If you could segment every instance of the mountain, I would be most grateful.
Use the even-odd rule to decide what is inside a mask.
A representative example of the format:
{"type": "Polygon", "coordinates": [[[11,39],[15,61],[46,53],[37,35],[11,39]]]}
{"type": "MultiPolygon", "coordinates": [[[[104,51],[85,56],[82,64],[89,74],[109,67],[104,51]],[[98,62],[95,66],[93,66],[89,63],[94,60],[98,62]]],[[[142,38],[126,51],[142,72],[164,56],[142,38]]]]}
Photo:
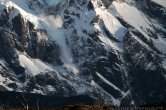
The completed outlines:
{"type": "Polygon", "coordinates": [[[46,95],[67,96],[88,95],[97,103],[107,103],[119,106],[125,106],[140,105],[162,101],[166,101],[166,31],[166,4],[165,0],[82,0],[1,0],[0,3],[0,83],[2,91],[12,91],[28,93],[34,93],[46,95]]]}

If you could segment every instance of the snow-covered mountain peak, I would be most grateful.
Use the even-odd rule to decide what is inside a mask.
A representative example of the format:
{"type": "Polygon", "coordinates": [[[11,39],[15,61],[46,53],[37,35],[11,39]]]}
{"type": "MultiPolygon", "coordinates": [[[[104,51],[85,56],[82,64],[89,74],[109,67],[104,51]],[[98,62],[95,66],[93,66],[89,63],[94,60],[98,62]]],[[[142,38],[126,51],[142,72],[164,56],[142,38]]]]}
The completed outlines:
{"type": "Polygon", "coordinates": [[[138,105],[157,100],[164,100],[166,96],[164,91],[166,90],[165,86],[166,66],[166,41],[165,6],[162,0],[157,1],[151,0],[142,1],[132,0],[113,0],[44,0],[1,0],[0,9],[0,77],[1,79],[0,84],[8,90],[52,95],[53,94],[59,96],[70,96],[84,94],[91,96],[95,100],[107,103],[112,103],[116,105],[138,105]]]}

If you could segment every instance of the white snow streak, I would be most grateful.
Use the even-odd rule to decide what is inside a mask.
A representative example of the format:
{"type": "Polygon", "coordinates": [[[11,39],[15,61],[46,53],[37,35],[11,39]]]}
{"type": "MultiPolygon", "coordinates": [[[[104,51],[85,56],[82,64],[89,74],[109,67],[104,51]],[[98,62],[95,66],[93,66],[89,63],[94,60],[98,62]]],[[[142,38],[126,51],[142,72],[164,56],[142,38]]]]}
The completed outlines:
{"type": "Polygon", "coordinates": [[[105,78],[100,74],[97,72],[95,73],[106,83],[112,87],[116,90],[120,91],[122,95],[126,95],[127,94],[122,91],[116,86],[105,78]]]}
{"type": "Polygon", "coordinates": [[[166,7],[166,0],[151,0],[154,2],[164,7],[166,7]]]}

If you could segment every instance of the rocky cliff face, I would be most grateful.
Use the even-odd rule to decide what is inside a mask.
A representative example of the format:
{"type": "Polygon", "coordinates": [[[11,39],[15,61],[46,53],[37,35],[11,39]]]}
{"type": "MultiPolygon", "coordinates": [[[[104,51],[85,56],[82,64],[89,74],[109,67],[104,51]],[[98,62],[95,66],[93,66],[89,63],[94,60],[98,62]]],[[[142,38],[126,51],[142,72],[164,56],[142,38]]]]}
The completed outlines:
{"type": "Polygon", "coordinates": [[[166,65],[165,55],[166,53],[166,26],[165,22],[166,14],[166,6],[164,0],[148,0],[144,1],[128,0],[102,0],[59,0],[55,1],[47,0],[6,0],[1,1],[0,10],[0,76],[1,80],[0,83],[2,87],[10,91],[16,91],[63,96],[88,95],[92,97],[95,101],[105,103],[111,103],[115,105],[137,105],[159,101],[164,101],[166,97],[165,91],[166,89],[165,85],[166,65]]]}

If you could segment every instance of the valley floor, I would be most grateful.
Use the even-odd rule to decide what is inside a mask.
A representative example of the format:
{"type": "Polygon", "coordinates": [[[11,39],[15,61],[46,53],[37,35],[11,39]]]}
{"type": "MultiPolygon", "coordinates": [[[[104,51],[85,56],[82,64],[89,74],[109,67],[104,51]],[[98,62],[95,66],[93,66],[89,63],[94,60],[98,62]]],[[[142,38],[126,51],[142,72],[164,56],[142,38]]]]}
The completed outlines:
{"type": "Polygon", "coordinates": [[[166,104],[161,104],[157,103],[159,104],[156,103],[156,104],[141,106],[143,107],[117,107],[109,105],[70,105],[62,107],[56,108],[57,107],[53,108],[48,108],[32,107],[28,107],[16,108],[4,107],[0,107],[0,110],[165,110],[166,108],[166,104]]]}

